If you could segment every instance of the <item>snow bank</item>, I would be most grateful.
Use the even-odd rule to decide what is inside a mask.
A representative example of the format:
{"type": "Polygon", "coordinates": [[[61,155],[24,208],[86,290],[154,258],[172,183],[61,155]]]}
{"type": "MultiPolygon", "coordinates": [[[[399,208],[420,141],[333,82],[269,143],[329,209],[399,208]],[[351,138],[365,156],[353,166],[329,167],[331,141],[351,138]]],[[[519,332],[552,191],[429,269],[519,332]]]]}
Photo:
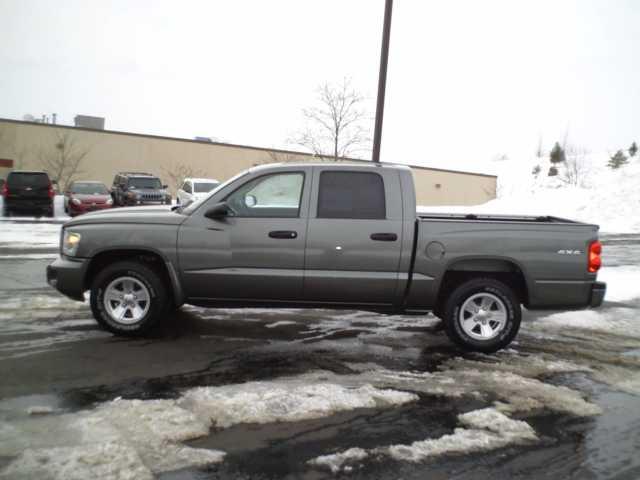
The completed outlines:
{"type": "Polygon", "coordinates": [[[422,206],[417,209],[421,212],[450,212],[541,215],[552,215],[600,225],[602,232],[629,233],[640,233],[640,157],[636,156],[629,160],[629,164],[617,170],[612,170],[606,166],[609,158],[607,153],[569,157],[568,162],[579,161],[582,171],[577,185],[570,185],[561,180],[565,176],[566,166],[559,165],[560,174],[552,178],[547,175],[550,165],[547,159],[527,159],[503,161],[494,165],[498,178],[498,198],[482,205],[467,207],[438,207],[422,206]],[[536,165],[540,165],[541,171],[538,176],[533,176],[532,171],[536,165]]]}
{"type": "Polygon", "coordinates": [[[630,266],[603,267],[598,274],[598,280],[603,281],[607,283],[607,291],[604,300],[618,302],[623,302],[635,299],[640,297],[640,266],[630,266]]]}
{"type": "Polygon", "coordinates": [[[609,309],[589,310],[580,311],[578,312],[570,311],[552,314],[538,319],[532,327],[536,329],[551,329],[561,331],[561,332],[567,328],[589,330],[610,333],[617,335],[636,338],[640,338],[640,324],[638,310],[637,308],[607,308],[609,309]]]}
{"type": "Polygon", "coordinates": [[[352,465],[344,465],[366,459],[370,455],[386,455],[396,460],[414,462],[423,461],[430,458],[450,454],[461,454],[492,450],[512,444],[520,444],[534,442],[539,439],[532,427],[524,421],[514,420],[493,408],[486,408],[457,416],[458,420],[465,428],[456,428],[453,433],[437,438],[418,441],[408,445],[402,444],[376,448],[368,450],[357,448],[352,448],[336,454],[320,456],[309,461],[309,464],[328,468],[334,473],[344,470],[348,471],[352,469],[352,465]]]}

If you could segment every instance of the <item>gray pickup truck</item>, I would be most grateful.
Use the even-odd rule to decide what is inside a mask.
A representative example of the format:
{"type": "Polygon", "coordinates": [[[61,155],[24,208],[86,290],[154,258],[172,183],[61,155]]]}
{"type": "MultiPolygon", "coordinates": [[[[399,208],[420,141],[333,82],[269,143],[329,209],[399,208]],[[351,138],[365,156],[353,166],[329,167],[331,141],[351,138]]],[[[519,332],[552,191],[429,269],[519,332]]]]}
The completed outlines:
{"type": "Polygon", "coordinates": [[[467,350],[491,352],[507,346],[519,331],[522,304],[529,309],[576,309],[601,306],[607,286],[595,280],[601,261],[597,226],[551,217],[463,215],[447,214],[417,215],[413,178],[409,167],[383,165],[321,163],[317,164],[280,164],[255,167],[227,181],[197,203],[177,208],[157,207],[129,208],[86,214],[63,225],[59,258],[47,268],[47,282],[65,295],[83,302],[85,291],[89,291],[93,315],[104,328],[118,335],[142,335],[183,303],[213,307],[275,307],[355,309],[387,313],[426,314],[430,311],[442,319],[449,338],[467,350]]]}

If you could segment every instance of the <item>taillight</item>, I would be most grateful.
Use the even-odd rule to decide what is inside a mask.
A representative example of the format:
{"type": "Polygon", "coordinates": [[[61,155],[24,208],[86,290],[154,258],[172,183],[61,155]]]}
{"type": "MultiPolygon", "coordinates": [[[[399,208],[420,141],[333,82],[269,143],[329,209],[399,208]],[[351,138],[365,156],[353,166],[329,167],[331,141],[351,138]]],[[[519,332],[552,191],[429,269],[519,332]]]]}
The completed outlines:
{"type": "Polygon", "coordinates": [[[48,194],[51,199],[53,199],[55,196],[55,192],[54,190],[51,182],[49,182],[48,190],[48,194]]]}
{"type": "Polygon", "coordinates": [[[2,189],[0,192],[0,196],[8,197],[9,193],[8,183],[7,185],[6,181],[3,185],[2,189]]]}
{"type": "Polygon", "coordinates": [[[600,268],[602,264],[601,256],[602,250],[602,245],[600,241],[596,241],[589,244],[588,263],[588,271],[591,273],[596,273],[600,268]]]}

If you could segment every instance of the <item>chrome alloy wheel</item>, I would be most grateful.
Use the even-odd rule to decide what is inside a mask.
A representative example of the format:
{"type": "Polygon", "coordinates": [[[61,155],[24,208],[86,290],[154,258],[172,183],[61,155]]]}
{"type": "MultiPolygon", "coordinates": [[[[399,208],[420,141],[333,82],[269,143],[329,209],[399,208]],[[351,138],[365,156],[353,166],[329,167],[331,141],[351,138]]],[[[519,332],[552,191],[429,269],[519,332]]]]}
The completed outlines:
{"type": "Polygon", "coordinates": [[[146,315],[149,310],[150,304],[150,295],[146,286],[138,279],[131,277],[119,277],[112,281],[105,290],[103,301],[105,309],[112,320],[118,323],[127,325],[134,324],[141,320],[146,315]]]}
{"type": "Polygon", "coordinates": [[[464,332],[473,339],[486,341],[494,338],[505,328],[507,321],[507,310],[503,301],[493,294],[482,292],[471,296],[465,301],[460,309],[458,316],[458,320],[464,332]]]}

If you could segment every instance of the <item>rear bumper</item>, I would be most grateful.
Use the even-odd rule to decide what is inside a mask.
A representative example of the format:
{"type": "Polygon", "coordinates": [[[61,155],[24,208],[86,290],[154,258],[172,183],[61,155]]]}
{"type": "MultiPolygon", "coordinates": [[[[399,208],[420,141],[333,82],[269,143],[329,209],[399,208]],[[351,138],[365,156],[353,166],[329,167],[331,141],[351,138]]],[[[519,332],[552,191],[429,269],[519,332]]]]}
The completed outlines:
{"type": "Polygon", "coordinates": [[[47,283],[69,298],[80,301],[84,301],[84,279],[88,262],[86,259],[71,259],[64,257],[60,257],[51,264],[47,266],[46,273],[47,283]]]}
{"type": "Polygon", "coordinates": [[[4,198],[5,206],[13,210],[51,210],[53,207],[53,202],[49,197],[41,199],[37,198],[27,199],[10,198],[4,198]]]}
{"type": "Polygon", "coordinates": [[[594,283],[591,289],[590,303],[590,307],[596,308],[602,305],[606,292],[606,283],[602,282],[594,282],[594,283]]]}

